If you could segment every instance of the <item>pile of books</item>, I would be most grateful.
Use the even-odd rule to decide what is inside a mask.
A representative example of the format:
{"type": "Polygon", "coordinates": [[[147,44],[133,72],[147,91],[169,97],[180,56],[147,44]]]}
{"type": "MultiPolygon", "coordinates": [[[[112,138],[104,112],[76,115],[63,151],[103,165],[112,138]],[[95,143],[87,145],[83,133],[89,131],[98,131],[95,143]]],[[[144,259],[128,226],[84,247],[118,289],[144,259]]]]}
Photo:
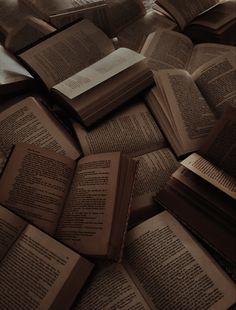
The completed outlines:
{"type": "Polygon", "coordinates": [[[204,0],[179,1],[164,0],[152,1],[130,0],[0,0],[0,309],[80,309],[136,310],[141,309],[228,309],[236,305],[236,208],[236,49],[235,45],[236,16],[236,1],[204,0]]]}

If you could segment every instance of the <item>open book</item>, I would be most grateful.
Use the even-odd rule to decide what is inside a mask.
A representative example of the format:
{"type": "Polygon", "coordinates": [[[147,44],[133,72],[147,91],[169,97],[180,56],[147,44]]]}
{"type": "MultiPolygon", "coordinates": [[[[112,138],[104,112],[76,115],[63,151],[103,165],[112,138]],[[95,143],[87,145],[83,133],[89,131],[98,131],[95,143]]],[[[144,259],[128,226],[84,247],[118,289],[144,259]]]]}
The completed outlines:
{"type": "Polygon", "coordinates": [[[7,157],[13,145],[17,143],[28,143],[37,145],[44,148],[50,149],[61,154],[71,157],[72,159],[76,159],[80,157],[81,153],[70,136],[65,130],[43,105],[33,97],[27,97],[27,98],[14,104],[0,113],[0,149],[6,158],[7,157]]]}
{"type": "Polygon", "coordinates": [[[236,58],[234,53],[229,53],[215,58],[198,68],[191,76],[187,71],[175,69],[169,70],[160,70],[155,75],[157,86],[152,89],[147,95],[147,102],[155,117],[165,133],[177,156],[198,150],[218,117],[222,114],[223,110],[230,105],[235,106],[236,99],[235,86],[236,58]]]}
{"type": "Polygon", "coordinates": [[[78,298],[73,309],[79,310],[92,309],[153,309],[189,309],[193,310],[202,309],[220,310],[227,309],[236,302],[235,289],[235,285],[206,252],[200,246],[184,228],[167,212],[162,213],[146,221],[128,232],[124,256],[125,261],[123,265],[113,264],[102,266],[95,271],[94,275],[90,278],[90,282],[88,286],[85,285],[78,298]]]}
{"type": "Polygon", "coordinates": [[[128,219],[131,195],[136,167],[136,163],[117,152],[86,156],[78,161],[78,165],[74,160],[48,150],[25,144],[19,144],[14,148],[0,179],[0,200],[3,205],[25,218],[46,232],[52,234],[61,241],[81,253],[118,260],[121,258],[124,239],[128,219]]]}
{"type": "Polygon", "coordinates": [[[43,309],[69,309],[79,291],[84,284],[91,270],[93,265],[81,256],[55,240],[41,231],[6,209],[0,206],[0,227],[1,225],[0,237],[0,308],[16,309],[22,306],[26,309],[32,309],[36,308],[43,309]]]}
{"type": "Polygon", "coordinates": [[[236,262],[235,239],[236,235],[235,224],[236,217],[235,202],[236,197],[235,144],[236,120],[236,114],[235,109],[228,109],[217,123],[203,145],[198,154],[194,153],[182,162],[183,167],[179,168],[172,176],[165,189],[157,194],[156,200],[172,212],[199,235],[214,247],[229,260],[236,262]]]}
{"type": "Polygon", "coordinates": [[[32,76],[5,48],[0,44],[0,95],[5,95],[22,90],[30,89],[34,84],[35,83],[32,76]]]}
{"type": "Polygon", "coordinates": [[[87,20],[83,20],[43,41],[20,55],[21,59],[32,68],[34,72],[38,75],[47,87],[65,107],[87,126],[92,124],[116,108],[135,95],[154,83],[152,74],[146,65],[143,56],[133,51],[124,48],[115,50],[111,40],[99,29],[87,20]]]}
{"type": "Polygon", "coordinates": [[[143,102],[134,102],[129,106],[119,111],[102,123],[89,130],[84,129],[78,124],[74,122],[74,127],[84,154],[89,154],[116,151],[120,150],[130,156],[138,162],[138,167],[133,190],[131,208],[130,224],[144,219],[157,212],[155,207],[154,209],[153,198],[157,191],[163,187],[171,175],[178,168],[178,163],[170,149],[168,149],[164,138],[153,118],[151,114],[143,102]]]}
{"type": "Polygon", "coordinates": [[[215,57],[222,55],[229,52],[236,52],[236,47],[228,45],[221,44],[207,43],[198,44],[194,45],[190,39],[186,35],[173,31],[166,29],[158,29],[147,37],[146,41],[141,51],[141,52],[147,59],[149,67],[154,71],[157,71],[163,69],[184,69],[191,73],[193,73],[197,68],[211,60],[215,57]]]}
{"type": "Polygon", "coordinates": [[[224,1],[220,0],[183,0],[157,0],[156,3],[170,15],[174,18],[179,25],[181,29],[195,41],[204,42],[218,42],[235,44],[236,16],[235,17],[236,5],[235,0],[228,0],[224,1]]]}
{"type": "Polygon", "coordinates": [[[43,0],[19,0],[20,4],[31,10],[35,15],[43,19],[58,28],[62,27],[76,20],[83,18],[88,18],[97,24],[101,29],[107,25],[107,19],[106,12],[107,6],[105,0],[78,0],[74,1],[68,0],[49,0],[51,1],[43,0]]]}

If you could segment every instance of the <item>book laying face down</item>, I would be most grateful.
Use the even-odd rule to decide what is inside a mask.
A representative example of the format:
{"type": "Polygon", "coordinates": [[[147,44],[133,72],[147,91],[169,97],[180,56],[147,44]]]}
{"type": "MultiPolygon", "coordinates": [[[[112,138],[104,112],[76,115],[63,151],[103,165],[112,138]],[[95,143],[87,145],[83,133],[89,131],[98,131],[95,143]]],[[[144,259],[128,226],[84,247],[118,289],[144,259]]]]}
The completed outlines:
{"type": "Polygon", "coordinates": [[[14,310],[23,306],[26,309],[62,309],[64,310],[69,309],[92,269],[93,265],[81,256],[52,238],[35,227],[29,224],[21,218],[6,209],[0,205],[0,224],[1,228],[0,233],[0,308],[5,309],[14,310]]]}
{"type": "Polygon", "coordinates": [[[52,36],[21,54],[20,57],[40,78],[51,92],[56,96],[57,100],[77,118],[87,126],[89,126],[118,107],[143,90],[154,83],[152,73],[145,63],[145,57],[135,52],[125,48],[115,50],[112,41],[97,27],[87,20],[82,21],[52,36]]]}
{"type": "Polygon", "coordinates": [[[102,257],[118,260],[120,259],[127,225],[131,195],[136,167],[136,163],[119,152],[90,155],[79,160],[78,164],[68,157],[32,145],[18,144],[14,149],[4,169],[0,182],[0,201],[6,207],[25,218],[46,232],[53,235],[61,241],[76,250],[87,255],[102,257]]]}

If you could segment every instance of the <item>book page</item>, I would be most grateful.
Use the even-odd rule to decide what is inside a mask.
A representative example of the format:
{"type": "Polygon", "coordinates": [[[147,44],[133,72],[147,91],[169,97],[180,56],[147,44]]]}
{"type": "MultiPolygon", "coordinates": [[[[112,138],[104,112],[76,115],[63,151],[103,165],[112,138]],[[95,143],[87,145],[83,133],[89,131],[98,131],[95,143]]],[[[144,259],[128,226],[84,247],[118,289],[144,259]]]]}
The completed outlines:
{"type": "Polygon", "coordinates": [[[75,130],[84,154],[110,152],[121,151],[130,155],[136,156],[153,151],[165,146],[166,144],[165,140],[160,130],[156,124],[152,116],[143,102],[138,102],[114,114],[102,123],[92,129],[87,131],[77,123],[72,124],[75,130]]]}
{"type": "Polygon", "coordinates": [[[235,289],[235,285],[224,273],[181,225],[166,211],[146,221],[128,232],[124,257],[127,262],[126,268],[139,289],[145,297],[149,304],[151,309],[212,309],[217,310],[226,309],[236,301],[235,289]]]}
{"type": "Polygon", "coordinates": [[[236,106],[236,90],[235,86],[236,80],[236,52],[231,52],[213,59],[197,69],[193,74],[193,78],[209,105],[220,115],[227,106],[236,106]]]}
{"type": "Polygon", "coordinates": [[[236,178],[236,167],[235,163],[236,145],[236,108],[227,108],[224,112],[219,121],[217,122],[208,136],[205,142],[201,147],[199,154],[217,166],[225,171],[232,176],[236,178]]]}
{"type": "Polygon", "coordinates": [[[104,256],[108,253],[108,249],[116,200],[116,195],[118,183],[120,159],[120,153],[109,153],[86,156],[79,161],[65,206],[64,210],[57,229],[56,237],[60,240],[81,253],[88,255],[104,256]]]}
{"type": "Polygon", "coordinates": [[[46,232],[51,234],[54,233],[59,217],[62,210],[69,187],[73,176],[73,172],[75,168],[75,162],[69,158],[47,150],[36,147],[32,145],[20,144],[15,147],[0,179],[0,203],[19,215],[31,222],[46,232]]]}
{"type": "Polygon", "coordinates": [[[174,22],[169,19],[162,16],[154,11],[150,11],[142,17],[119,32],[117,36],[120,47],[121,46],[129,48],[133,50],[139,51],[141,50],[146,39],[149,34],[157,30],[158,28],[173,29],[177,26],[174,22]]]}
{"type": "Polygon", "coordinates": [[[10,31],[4,43],[5,47],[15,53],[29,45],[33,43],[47,35],[57,30],[53,27],[44,21],[35,17],[31,16],[27,16],[29,17],[24,18],[18,26],[10,31]]]}
{"type": "Polygon", "coordinates": [[[4,258],[8,251],[25,228],[27,224],[25,221],[11,212],[7,210],[7,209],[0,205],[0,263],[3,258],[4,258]]]}
{"type": "Polygon", "coordinates": [[[112,42],[103,32],[89,21],[88,20],[84,20],[66,29],[59,32],[28,50],[19,56],[37,73],[48,88],[51,89],[52,87],[78,72],[107,55],[114,50],[112,42]]]}
{"type": "Polygon", "coordinates": [[[205,1],[197,0],[190,1],[188,0],[158,0],[157,2],[175,18],[181,28],[183,29],[186,25],[200,14],[219,3],[221,1],[219,0],[203,0],[205,1]]]}
{"type": "Polygon", "coordinates": [[[236,53],[236,47],[234,46],[221,44],[207,43],[201,43],[203,44],[198,44],[194,46],[190,61],[189,62],[187,67],[187,71],[191,73],[193,73],[197,68],[211,60],[215,57],[225,54],[229,52],[233,52],[236,53]]]}
{"type": "Polygon", "coordinates": [[[221,169],[216,166],[202,157],[198,154],[196,153],[191,154],[191,155],[181,162],[182,165],[196,174],[222,191],[231,197],[235,199],[236,199],[236,180],[221,169]]]}
{"type": "Polygon", "coordinates": [[[69,98],[72,99],[78,96],[92,88],[114,76],[128,68],[145,59],[145,57],[133,51],[126,48],[120,48],[116,50],[90,66],[72,76],[60,83],[53,87],[53,88],[69,98]]]}
{"type": "Polygon", "coordinates": [[[204,98],[195,84],[188,72],[183,70],[179,70],[163,70],[156,74],[156,80],[159,84],[162,92],[166,99],[166,103],[169,109],[172,118],[177,130],[181,142],[182,139],[182,148],[185,153],[198,150],[201,144],[215,122],[215,117],[213,113],[210,109],[204,98]]]}
{"type": "MultiPolygon", "coordinates": [[[[29,224],[15,244],[1,262],[0,267],[0,308],[18,309],[24,305],[24,309],[58,309],[53,306],[55,301],[60,295],[71,273],[75,272],[75,270],[80,259],[79,255],[53,239],[36,228],[29,224]]],[[[69,309],[75,297],[68,294],[67,298],[60,304],[60,309],[69,309]]],[[[82,274],[85,271],[81,270],[82,274]]],[[[77,270],[77,277],[79,275],[77,270]]]]}
{"type": "Polygon", "coordinates": [[[156,193],[163,188],[165,184],[168,180],[173,172],[179,167],[178,163],[170,149],[164,148],[157,151],[151,152],[135,158],[138,162],[138,166],[134,185],[131,208],[131,216],[138,212],[154,205],[153,197],[155,197],[156,193]]]}
{"type": "Polygon", "coordinates": [[[147,58],[150,69],[157,71],[163,69],[172,69],[176,68],[183,69],[185,68],[191,56],[193,45],[190,39],[186,36],[175,31],[159,29],[159,30],[149,35],[141,51],[142,54],[147,58]]]}
{"type": "Polygon", "coordinates": [[[33,78],[31,75],[8,51],[0,44],[0,87],[2,83],[3,84],[8,84],[33,78]]]}
{"type": "Polygon", "coordinates": [[[28,97],[27,98],[15,104],[11,107],[0,113],[0,148],[5,153],[6,157],[13,145],[17,143],[26,143],[38,145],[44,148],[50,149],[61,154],[69,156],[73,159],[76,159],[81,156],[79,150],[74,142],[64,129],[54,118],[43,105],[38,102],[34,97],[28,97]]]}
{"type": "Polygon", "coordinates": [[[134,284],[129,275],[125,269],[121,264],[104,264],[104,266],[99,266],[93,275],[90,279],[90,283],[83,289],[82,293],[79,297],[72,309],[75,310],[102,309],[112,310],[112,309],[135,310],[145,310],[149,309],[149,308],[142,296],[134,284]]]}

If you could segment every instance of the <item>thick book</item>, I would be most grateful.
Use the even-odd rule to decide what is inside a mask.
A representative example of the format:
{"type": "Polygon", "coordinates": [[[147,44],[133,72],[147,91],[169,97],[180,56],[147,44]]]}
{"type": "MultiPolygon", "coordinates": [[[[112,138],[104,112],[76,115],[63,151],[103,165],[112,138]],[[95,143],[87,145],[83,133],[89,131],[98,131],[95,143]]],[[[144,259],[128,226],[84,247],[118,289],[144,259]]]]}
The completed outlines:
{"type": "Polygon", "coordinates": [[[137,226],[128,232],[124,254],[124,263],[98,266],[91,277],[89,285],[85,285],[78,297],[72,309],[76,310],[95,309],[189,309],[207,309],[216,310],[227,309],[236,302],[235,285],[212,258],[182,226],[179,222],[174,219],[169,213],[165,211],[137,226]]]}
{"type": "Polygon", "coordinates": [[[236,236],[235,223],[236,219],[235,202],[236,197],[235,144],[236,116],[235,109],[229,109],[215,126],[198,154],[192,154],[182,162],[183,167],[179,168],[172,176],[171,180],[167,182],[166,188],[157,194],[156,199],[159,203],[170,211],[198,235],[216,249],[222,255],[235,264],[236,260],[235,241],[236,236]]]}
{"type": "Polygon", "coordinates": [[[227,44],[235,44],[236,42],[235,38],[236,24],[236,4],[234,0],[227,0],[225,1],[215,0],[193,1],[195,0],[188,1],[178,0],[180,1],[164,0],[157,0],[156,3],[158,4],[157,9],[158,11],[158,6],[162,8],[162,13],[167,11],[167,16],[171,16],[178,24],[182,30],[196,42],[217,42],[227,44]]]}
{"type": "Polygon", "coordinates": [[[0,181],[0,202],[6,207],[20,215],[49,234],[53,235],[61,241],[82,254],[99,257],[105,257],[119,261],[121,258],[124,240],[128,221],[131,196],[136,168],[135,162],[118,152],[90,155],[80,159],[78,163],[70,158],[57,153],[28,144],[20,144],[15,146],[2,174],[0,181]]]}
{"type": "Polygon", "coordinates": [[[140,221],[156,213],[153,198],[158,190],[163,187],[171,175],[178,168],[178,163],[174,155],[168,146],[158,126],[144,102],[135,102],[130,103],[129,107],[125,107],[110,117],[100,124],[88,130],[76,123],[73,124],[77,136],[84,154],[94,154],[104,152],[118,151],[120,150],[138,162],[137,173],[135,179],[132,197],[130,220],[129,224],[131,225],[140,221]]]}
{"type": "Polygon", "coordinates": [[[0,309],[16,309],[23,306],[26,309],[59,309],[68,310],[87,279],[94,265],[75,252],[68,248],[6,209],[0,205],[0,271],[0,309]]]}
{"type": "Polygon", "coordinates": [[[87,126],[89,126],[124,103],[135,95],[154,83],[152,73],[145,63],[145,57],[133,51],[123,48],[115,50],[112,41],[99,29],[88,20],[84,20],[58,33],[54,34],[49,38],[20,54],[20,58],[39,76],[46,86],[61,104],[71,112],[76,117],[87,126]]]}
{"type": "Polygon", "coordinates": [[[45,0],[19,0],[20,4],[27,9],[31,10],[33,14],[43,19],[58,28],[60,28],[72,22],[83,18],[87,18],[94,22],[98,26],[102,28],[107,27],[107,6],[106,1],[102,0],[77,0],[73,1],[69,0],[53,0],[49,1],[45,0]]]}
{"type": "Polygon", "coordinates": [[[200,66],[191,76],[187,71],[178,69],[160,70],[154,75],[157,86],[149,91],[146,98],[148,104],[158,122],[162,128],[174,151],[179,156],[198,150],[216,121],[227,107],[235,105],[236,96],[235,92],[236,74],[236,60],[234,51],[215,58],[200,66]]]}
{"type": "Polygon", "coordinates": [[[13,55],[9,52],[0,44],[0,95],[8,95],[12,93],[17,92],[24,90],[28,90],[32,88],[35,84],[34,78],[33,77],[17,60],[13,55]]]}

